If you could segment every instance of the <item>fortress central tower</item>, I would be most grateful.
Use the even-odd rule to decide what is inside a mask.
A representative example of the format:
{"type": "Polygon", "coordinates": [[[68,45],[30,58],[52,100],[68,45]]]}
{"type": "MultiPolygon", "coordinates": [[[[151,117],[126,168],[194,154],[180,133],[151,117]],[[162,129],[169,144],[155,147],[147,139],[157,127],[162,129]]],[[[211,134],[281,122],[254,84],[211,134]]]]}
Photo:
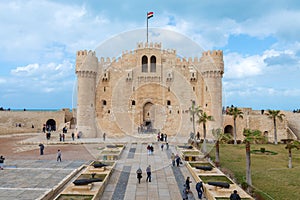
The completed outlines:
{"type": "MultiPolygon", "coordinates": [[[[223,55],[222,51],[207,51],[202,53],[201,57],[191,58],[181,58],[176,54],[176,50],[167,50],[162,48],[160,43],[138,43],[136,50],[123,52],[119,58],[102,58],[98,59],[93,51],[78,51],[76,61],[76,71],[78,82],[77,129],[82,132],[83,137],[99,137],[105,132],[114,135],[152,133],[160,131],[169,135],[179,134],[188,136],[192,130],[192,126],[189,110],[193,101],[202,108],[205,112],[214,117],[215,120],[207,124],[209,130],[216,128],[222,128],[222,77],[224,70],[223,55]]],[[[196,130],[202,132],[201,125],[196,130]]]]}

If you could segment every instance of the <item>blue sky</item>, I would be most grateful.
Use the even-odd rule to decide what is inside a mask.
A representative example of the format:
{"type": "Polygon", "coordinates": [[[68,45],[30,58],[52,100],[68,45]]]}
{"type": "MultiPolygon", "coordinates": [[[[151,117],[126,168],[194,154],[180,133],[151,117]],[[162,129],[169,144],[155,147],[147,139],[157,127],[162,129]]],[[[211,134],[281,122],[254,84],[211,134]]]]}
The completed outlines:
{"type": "MultiPolygon", "coordinates": [[[[74,71],[74,66],[76,51],[84,49],[95,49],[109,39],[127,31],[145,28],[147,11],[154,11],[154,17],[149,20],[149,27],[166,29],[184,35],[205,50],[220,49],[224,51],[225,72],[223,80],[224,94],[224,106],[231,105],[256,109],[277,109],[288,110],[299,109],[300,91],[300,2],[296,0],[280,0],[276,1],[266,0],[256,1],[224,0],[220,1],[202,0],[190,0],[186,1],[178,0],[142,0],[123,1],[119,0],[85,1],[68,0],[56,1],[44,1],[38,0],[18,1],[0,1],[0,68],[0,107],[16,109],[28,108],[37,109],[73,108],[73,90],[76,79],[74,71]]],[[[130,41],[135,47],[137,41],[130,41]]]]}

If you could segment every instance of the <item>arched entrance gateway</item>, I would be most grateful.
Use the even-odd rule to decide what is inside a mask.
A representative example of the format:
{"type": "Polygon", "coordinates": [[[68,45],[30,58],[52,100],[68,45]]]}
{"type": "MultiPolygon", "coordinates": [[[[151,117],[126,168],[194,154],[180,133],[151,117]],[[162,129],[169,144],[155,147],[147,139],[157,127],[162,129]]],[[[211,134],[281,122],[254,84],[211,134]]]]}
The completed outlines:
{"type": "Polygon", "coordinates": [[[56,121],[53,119],[48,119],[46,123],[46,130],[55,131],[56,131],[56,121]]]}
{"type": "Polygon", "coordinates": [[[203,52],[201,56],[191,59],[181,58],[176,54],[176,50],[162,49],[161,43],[138,43],[136,50],[129,52],[123,52],[119,58],[115,59],[107,58],[97,58],[95,52],[89,51],[78,51],[76,61],[76,72],[78,80],[77,125],[78,131],[82,132],[84,137],[101,137],[103,132],[113,135],[129,134],[132,135],[141,134],[140,130],[151,130],[151,132],[160,131],[169,135],[174,135],[179,134],[188,136],[193,129],[191,124],[189,109],[193,100],[208,114],[214,117],[215,120],[206,125],[208,131],[222,127],[222,76],[224,68],[223,63],[223,55],[222,51],[203,52]]]}
{"type": "Polygon", "coordinates": [[[225,125],[224,132],[225,134],[229,134],[233,136],[233,127],[231,125],[227,125],[226,127],[225,125]]]}
{"type": "Polygon", "coordinates": [[[143,130],[148,131],[153,129],[153,126],[152,128],[155,118],[155,110],[153,110],[153,103],[149,102],[148,102],[144,105],[143,110],[143,120],[141,124],[143,128],[142,127],[142,132],[143,130]]]}

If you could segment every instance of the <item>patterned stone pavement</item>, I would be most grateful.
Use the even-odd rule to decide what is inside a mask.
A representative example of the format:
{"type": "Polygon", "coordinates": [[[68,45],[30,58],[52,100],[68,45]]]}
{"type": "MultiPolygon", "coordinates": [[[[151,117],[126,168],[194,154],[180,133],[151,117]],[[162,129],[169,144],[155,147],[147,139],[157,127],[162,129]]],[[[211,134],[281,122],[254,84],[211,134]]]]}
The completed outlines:
{"type": "Polygon", "coordinates": [[[116,166],[116,170],[112,176],[101,198],[103,200],[133,200],[131,199],[140,200],[167,200],[172,199],[177,200],[182,199],[181,193],[187,176],[190,176],[192,182],[191,187],[192,193],[189,194],[189,200],[194,200],[194,193],[196,196],[195,182],[185,166],[177,167],[172,167],[170,157],[171,152],[176,153],[175,147],[171,144],[169,150],[164,149],[163,152],[160,148],[160,143],[154,143],[154,155],[147,155],[146,146],[147,148],[148,143],[128,143],[121,157],[116,166]],[[152,182],[146,182],[146,167],[151,164],[152,172],[152,182]],[[136,171],[140,166],[143,171],[143,177],[140,184],[138,182],[136,176],[136,171]]]}
{"type": "Polygon", "coordinates": [[[20,160],[12,161],[6,161],[5,169],[0,171],[0,200],[6,200],[10,199],[19,200],[27,200],[40,199],[47,193],[57,186],[60,182],[71,174],[75,170],[85,163],[85,161],[67,161],[59,162],[47,160],[20,160]]]}
{"type": "MultiPolygon", "coordinates": [[[[177,141],[171,141],[169,150],[161,150],[160,146],[161,142],[156,142],[156,136],[143,138],[134,138],[130,137],[126,138],[109,138],[104,142],[97,139],[91,139],[75,141],[75,145],[69,144],[65,144],[60,148],[64,148],[64,158],[68,157],[70,159],[59,163],[54,160],[57,147],[56,145],[61,145],[61,143],[53,141],[54,147],[47,146],[48,152],[52,147],[52,153],[44,157],[36,156],[36,159],[26,160],[27,156],[22,159],[7,159],[5,162],[5,169],[0,171],[0,200],[14,199],[19,200],[28,200],[39,199],[59,185],[64,180],[77,170],[82,165],[90,161],[90,157],[98,158],[99,151],[96,147],[117,143],[126,143],[125,148],[105,189],[103,194],[100,199],[103,200],[122,200],[168,200],[177,200],[182,199],[181,192],[187,176],[190,176],[192,182],[191,187],[192,193],[188,195],[190,200],[196,196],[195,181],[187,169],[184,165],[178,168],[171,167],[170,153],[177,153],[175,146],[179,141],[184,141],[180,138],[176,138],[177,141]],[[151,164],[152,172],[152,182],[146,182],[146,167],[151,164]],[[137,184],[136,171],[140,166],[143,171],[143,177],[141,183],[137,184]],[[148,144],[154,145],[154,155],[148,155],[146,148],[148,144]],[[84,143],[84,149],[79,145],[84,143]],[[75,151],[80,151],[80,154],[76,154],[75,151]],[[88,153],[92,156],[84,155],[88,153]]],[[[33,151],[30,145],[37,144],[45,139],[44,138],[36,137],[26,141],[27,147],[18,146],[17,148],[25,149],[23,153],[33,155],[39,151],[35,147],[33,151]],[[28,153],[25,152],[28,147],[28,153]]],[[[12,148],[16,148],[14,144],[12,148]]]]}

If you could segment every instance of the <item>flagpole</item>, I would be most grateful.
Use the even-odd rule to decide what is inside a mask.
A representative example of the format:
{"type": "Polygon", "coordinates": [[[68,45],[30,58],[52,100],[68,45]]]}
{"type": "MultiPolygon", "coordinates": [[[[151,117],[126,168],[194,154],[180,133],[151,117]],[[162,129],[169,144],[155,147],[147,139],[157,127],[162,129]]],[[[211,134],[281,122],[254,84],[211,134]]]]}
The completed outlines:
{"type": "Polygon", "coordinates": [[[148,42],[148,11],[146,15],[147,21],[147,44],[148,42]]]}

